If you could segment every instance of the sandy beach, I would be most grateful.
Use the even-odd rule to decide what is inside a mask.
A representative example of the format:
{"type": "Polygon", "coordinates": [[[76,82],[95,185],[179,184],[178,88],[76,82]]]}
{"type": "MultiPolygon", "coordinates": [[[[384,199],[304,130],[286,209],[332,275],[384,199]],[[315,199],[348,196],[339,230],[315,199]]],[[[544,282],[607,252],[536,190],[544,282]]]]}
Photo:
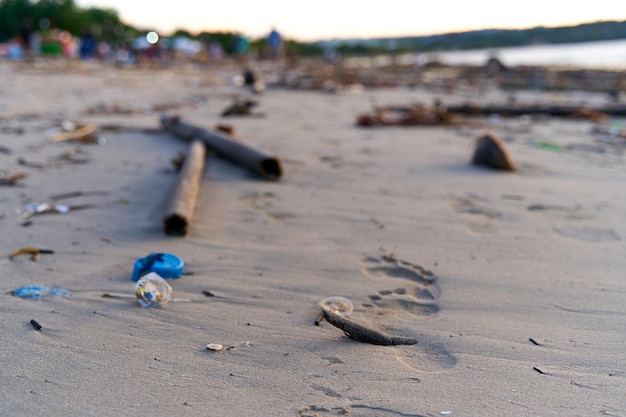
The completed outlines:
{"type": "Polygon", "coordinates": [[[156,69],[118,69],[94,63],[43,66],[0,62],[0,175],[28,174],[13,185],[0,185],[0,257],[1,285],[0,392],[2,416],[439,416],[626,416],[626,205],[623,118],[611,117],[602,122],[561,117],[477,117],[456,126],[356,126],[357,117],[376,106],[442,103],[507,103],[513,94],[517,102],[604,105],[610,97],[600,92],[520,90],[513,93],[488,85],[403,85],[375,88],[301,89],[272,86],[272,73],[266,72],[267,90],[256,97],[230,82],[240,72],[236,65],[211,69],[189,65],[156,69]],[[177,174],[171,162],[189,143],[160,130],[159,117],[166,112],[209,130],[218,124],[231,124],[241,142],[282,160],[283,177],[270,182],[214,155],[208,155],[190,233],[183,237],[165,236],[161,222],[177,174]],[[134,294],[133,265],[137,259],[156,252],[174,253],[185,261],[185,275],[168,281],[177,300],[156,308],[142,308],[135,299],[103,297],[103,293],[134,294]],[[326,321],[313,325],[321,310],[318,302],[329,296],[346,296],[355,306],[349,319],[387,333],[417,339],[415,345],[381,346],[356,341],[326,321]],[[489,131],[500,137],[519,170],[505,173],[470,165],[475,137],[489,131]],[[61,128],[82,123],[98,125],[99,144],[51,141],[61,128]],[[10,291],[23,286],[47,286],[69,290],[70,297],[20,298],[10,291]],[[226,118],[219,115],[238,96],[258,101],[252,115],[226,118]],[[69,213],[20,216],[29,202],[70,205],[69,213]],[[24,247],[52,250],[37,257],[9,255],[24,247]],[[225,349],[216,353],[205,346],[220,343],[225,349]]]}

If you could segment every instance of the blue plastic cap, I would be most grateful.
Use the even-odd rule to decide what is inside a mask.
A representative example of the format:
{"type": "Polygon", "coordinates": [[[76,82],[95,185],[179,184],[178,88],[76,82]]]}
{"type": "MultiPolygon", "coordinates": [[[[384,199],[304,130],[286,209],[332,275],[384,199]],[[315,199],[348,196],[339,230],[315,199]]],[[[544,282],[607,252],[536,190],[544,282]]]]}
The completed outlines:
{"type": "Polygon", "coordinates": [[[184,263],[180,257],[167,253],[152,253],[144,257],[137,259],[134,265],[132,280],[136,282],[144,275],[151,272],[154,272],[164,278],[171,278],[175,279],[180,277],[183,273],[184,263]]]}

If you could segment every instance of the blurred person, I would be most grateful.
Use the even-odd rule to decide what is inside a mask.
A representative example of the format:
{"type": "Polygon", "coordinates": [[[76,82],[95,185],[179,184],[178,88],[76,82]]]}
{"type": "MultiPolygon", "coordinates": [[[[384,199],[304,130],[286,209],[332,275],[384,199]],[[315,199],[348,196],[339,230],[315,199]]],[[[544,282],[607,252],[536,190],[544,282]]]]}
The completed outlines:
{"type": "Polygon", "coordinates": [[[31,52],[33,30],[32,25],[32,20],[29,18],[22,19],[20,27],[19,42],[23,50],[25,55],[29,56],[31,52]]]}
{"type": "Polygon", "coordinates": [[[86,29],[84,35],[81,39],[80,46],[80,58],[84,60],[88,59],[92,59],[95,55],[97,48],[97,42],[95,37],[91,29],[86,29]]]}
{"type": "Polygon", "coordinates": [[[112,60],[112,56],[113,54],[112,49],[108,42],[102,41],[97,44],[97,56],[101,59],[105,61],[109,61],[112,60]]]}
{"type": "Polygon", "coordinates": [[[221,61],[223,57],[224,54],[222,46],[220,42],[216,40],[210,42],[209,47],[209,52],[212,59],[216,61],[221,61]]]}
{"type": "Polygon", "coordinates": [[[267,40],[270,51],[270,55],[273,60],[279,57],[282,44],[282,38],[279,32],[273,27],[268,36],[267,40]]]}
{"type": "Polygon", "coordinates": [[[248,54],[249,48],[249,41],[246,36],[240,33],[239,33],[235,36],[235,40],[234,51],[236,56],[241,57],[242,57],[248,54]]]}

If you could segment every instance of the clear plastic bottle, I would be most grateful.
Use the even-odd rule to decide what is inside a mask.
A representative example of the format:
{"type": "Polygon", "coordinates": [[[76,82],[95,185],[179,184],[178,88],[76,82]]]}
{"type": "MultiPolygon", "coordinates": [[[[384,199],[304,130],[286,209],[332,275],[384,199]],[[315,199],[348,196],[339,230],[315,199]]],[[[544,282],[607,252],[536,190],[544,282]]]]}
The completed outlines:
{"type": "Polygon", "coordinates": [[[135,289],[135,294],[141,306],[146,307],[158,306],[166,303],[172,300],[172,287],[165,281],[166,280],[154,272],[152,272],[142,277],[136,284],[135,289]]]}

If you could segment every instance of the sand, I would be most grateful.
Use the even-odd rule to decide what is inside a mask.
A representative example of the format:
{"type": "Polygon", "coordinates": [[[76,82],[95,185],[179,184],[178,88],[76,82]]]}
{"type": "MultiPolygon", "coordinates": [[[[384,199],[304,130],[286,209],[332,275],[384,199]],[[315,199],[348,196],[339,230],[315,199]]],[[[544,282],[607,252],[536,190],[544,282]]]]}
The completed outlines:
{"type": "MultiPolygon", "coordinates": [[[[266,117],[220,118],[219,113],[244,91],[229,83],[237,67],[210,70],[188,66],[165,69],[117,69],[93,64],[48,70],[0,62],[0,143],[13,152],[0,154],[0,170],[29,173],[16,187],[0,186],[0,268],[1,274],[0,415],[13,416],[180,416],[553,416],[626,415],[625,302],[626,174],[623,139],[593,133],[594,122],[560,118],[481,118],[470,126],[356,128],[357,115],[370,111],[372,100],[381,105],[418,103],[506,100],[510,93],[493,88],[477,92],[467,87],[449,90],[397,87],[331,93],[268,87],[255,110],[266,117]],[[210,129],[219,123],[230,123],[244,143],[282,159],[284,175],[280,181],[266,181],[215,156],[208,157],[189,236],[166,237],[161,222],[176,176],[170,161],[188,144],[164,133],[141,130],[158,128],[161,111],[175,112],[191,123],[210,129]],[[169,252],[184,258],[186,275],[170,281],[175,297],[191,300],[143,309],[134,299],[102,298],[105,291],[133,295],[132,268],[136,259],[153,252],[169,252]],[[352,340],[327,322],[314,325],[323,297],[346,296],[354,305],[353,320],[395,335],[416,338],[415,346],[377,346],[352,340]],[[470,165],[475,137],[487,130],[501,137],[519,171],[507,174],[470,165]],[[51,143],[62,120],[125,127],[119,131],[101,130],[102,144],[51,143]],[[30,203],[51,202],[52,195],[77,191],[87,193],[57,203],[93,206],[63,214],[34,215],[29,226],[22,226],[15,211],[30,203]],[[22,300],[9,291],[28,284],[65,288],[72,296],[22,300]],[[21,246],[51,249],[34,262],[27,256],[7,257],[21,246]],[[223,344],[221,353],[205,349],[208,343],[223,344]],[[29,323],[32,318],[43,326],[39,332],[29,323]],[[562,147],[539,147],[537,141],[562,147]],[[19,165],[19,159],[42,167],[19,165]]],[[[518,100],[599,103],[606,97],[589,93],[520,91],[518,100]]]]}

